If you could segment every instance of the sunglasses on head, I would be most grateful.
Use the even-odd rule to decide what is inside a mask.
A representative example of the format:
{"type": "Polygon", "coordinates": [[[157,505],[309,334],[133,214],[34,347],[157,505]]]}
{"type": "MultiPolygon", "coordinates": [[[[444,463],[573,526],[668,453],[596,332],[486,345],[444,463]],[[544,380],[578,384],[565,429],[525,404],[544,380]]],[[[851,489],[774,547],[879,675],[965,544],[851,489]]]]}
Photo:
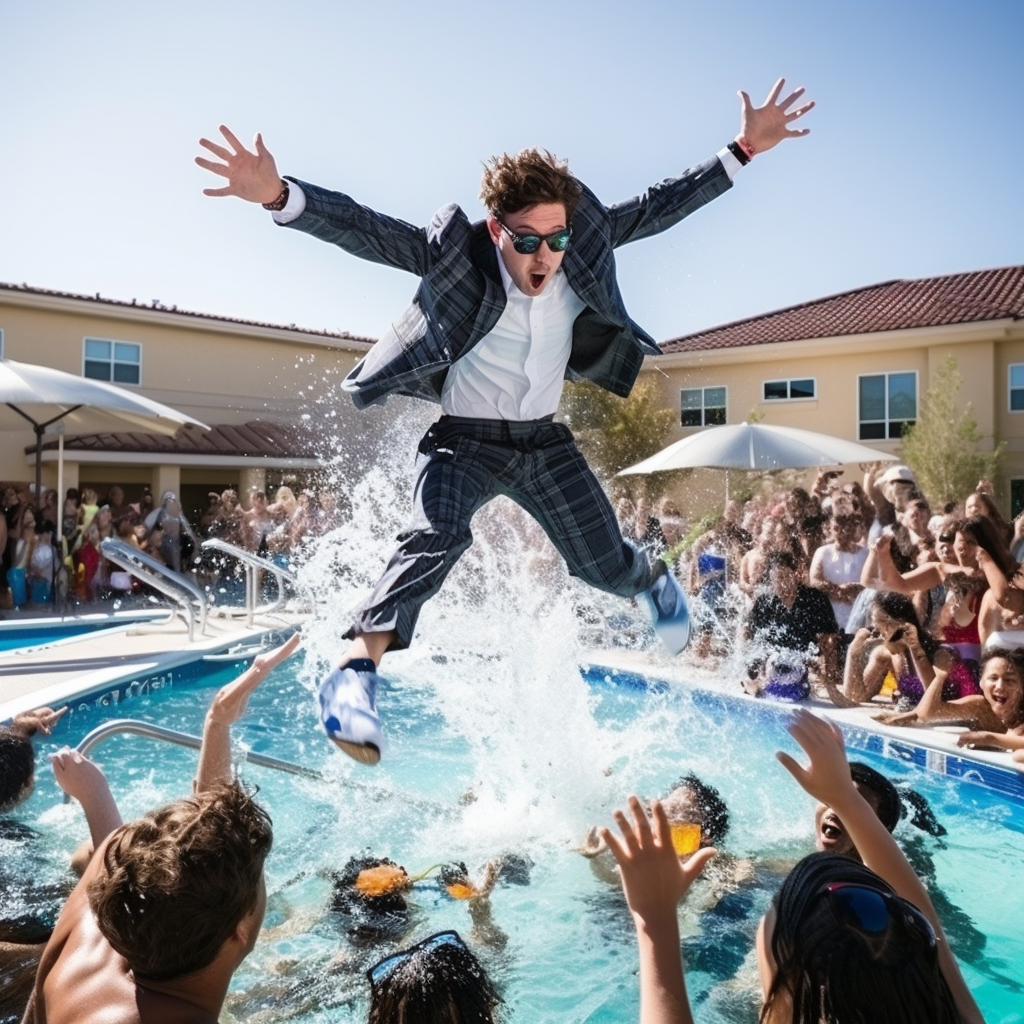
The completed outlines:
{"type": "Polygon", "coordinates": [[[571,234],[571,227],[564,228],[547,236],[534,235],[520,235],[514,232],[502,222],[498,221],[499,225],[509,237],[516,252],[523,254],[532,254],[537,252],[543,242],[546,242],[550,250],[554,252],[563,252],[567,249],[571,234]]]}
{"type": "Polygon", "coordinates": [[[376,986],[386,979],[396,968],[415,954],[421,951],[430,951],[445,945],[467,948],[456,931],[449,930],[437,933],[428,937],[407,949],[383,959],[367,971],[367,976],[372,986],[376,986]]]}
{"type": "Polygon", "coordinates": [[[892,920],[901,922],[905,930],[934,954],[938,940],[930,921],[918,908],[908,901],[891,893],[865,885],[853,883],[830,883],[820,891],[827,897],[833,913],[838,922],[853,927],[867,936],[876,937],[884,933],[892,920]]]}

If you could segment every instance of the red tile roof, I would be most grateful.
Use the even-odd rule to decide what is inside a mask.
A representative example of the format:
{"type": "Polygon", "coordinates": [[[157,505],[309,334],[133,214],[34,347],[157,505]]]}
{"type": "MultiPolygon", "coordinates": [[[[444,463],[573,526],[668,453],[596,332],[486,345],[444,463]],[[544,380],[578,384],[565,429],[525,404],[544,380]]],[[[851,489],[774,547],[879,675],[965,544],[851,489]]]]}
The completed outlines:
{"type": "Polygon", "coordinates": [[[31,287],[24,283],[20,285],[0,282],[0,299],[4,290],[15,292],[83,301],[104,305],[155,311],[204,320],[255,327],[290,331],[296,333],[348,342],[355,342],[361,345],[372,345],[376,339],[353,335],[346,331],[340,332],[302,328],[293,324],[283,325],[178,309],[176,305],[167,306],[155,299],[149,303],[119,300],[101,297],[100,293],[88,295],[31,287]]]}
{"type": "Polygon", "coordinates": [[[763,344],[989,321],[1024,317],[1024,265],[913,280],[896,280],[857,289],[667,341],[660,345],[666,354],[683,352],[744,347],[763,344]]]}
{"type": "MultiPolygon", "coordinates": [[[[325,438],[312,429],[298,424],[252,421],[241,425],[222,424],[213,426],[208,432],[193,428],[182,428],[172,437],[135,432],[86,434],[66,437],[65,452],[98,451],[116,454],[129,452],[192,455],[216,455],[236,457],[270,457],[280,459],[315,459],[325,438]]],[[[44,443],[43,449],[55,449],[59,443],[55,440],[44,443]]],[[[35,444],[25,447],[26,454],[35,453],[35,444]]]]}

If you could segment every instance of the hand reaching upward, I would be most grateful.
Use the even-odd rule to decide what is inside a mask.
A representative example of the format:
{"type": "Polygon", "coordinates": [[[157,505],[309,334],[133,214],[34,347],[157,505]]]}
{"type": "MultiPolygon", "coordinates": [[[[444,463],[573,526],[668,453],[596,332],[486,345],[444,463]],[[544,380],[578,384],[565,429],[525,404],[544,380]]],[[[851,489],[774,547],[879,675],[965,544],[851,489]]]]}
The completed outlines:
{"type": "Polygon", "coordinates": [[[220,188],[208,188],[203,190],[204,195],[217,197],[234,196],[256,203],[272,203],[282,191],[282,180],[277,170],[274,158],[264,145],[261,134],[257,133],[254,139],[254,151],[247,150],[227,126],[221,125],[219,129],[229,148],[205,138],[199,140],[200,144],[224,162],[217,162],[198,155],[194,161],[201,167],[228,180],[228,184],[220,188]]]}
{"type": "Polygon", "coordinates": [[[785,86],[785,80],[781,77],[773,87],[764,104],[758,108],[753,105],[748,94],[740,89],[739,94],[741,101],[741,129],[737,140],[744,149],[750,148],[752,155],[767,151],[786,138],[802,137],[810,132],[806,127],[793,129],[788,126],[808,112],[816,105],[813,100],[792,110],[788,110],[804,95],[804,87],[795,88],[785,99],[778,101],[778,97],[785,86]]]}

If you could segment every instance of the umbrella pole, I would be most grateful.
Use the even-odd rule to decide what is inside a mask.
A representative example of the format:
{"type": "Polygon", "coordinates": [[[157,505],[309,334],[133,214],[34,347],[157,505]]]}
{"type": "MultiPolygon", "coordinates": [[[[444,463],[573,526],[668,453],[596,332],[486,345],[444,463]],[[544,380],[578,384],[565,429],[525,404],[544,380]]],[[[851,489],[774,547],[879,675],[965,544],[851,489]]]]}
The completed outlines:
{"type": "Polygon", "coordinates": [[[41,468],[42,446],[42,438],[45,427],[42,425],[34,424],[34,430],[36,434],[35,486],[35,502],[39,510],[43,508],[41,485],[41,468]]]}
{"type": "MultiPolygon", "coordinates": [[[[57,543],[59,548],[63,535],[63,520],[64,468],[63,464],[64,448],[64,431],[60,428],[58,440],[58,456],[57,505],[58,512],[57,519],[57,543]]],[[[63,427],[63,423],[59,426],[63,427]]]]}

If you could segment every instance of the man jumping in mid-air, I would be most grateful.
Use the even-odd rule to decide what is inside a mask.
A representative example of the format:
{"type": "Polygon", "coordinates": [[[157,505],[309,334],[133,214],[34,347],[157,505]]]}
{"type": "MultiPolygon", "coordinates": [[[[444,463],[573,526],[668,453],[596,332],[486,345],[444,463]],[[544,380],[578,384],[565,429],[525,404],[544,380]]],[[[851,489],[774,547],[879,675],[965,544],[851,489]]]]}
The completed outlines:
{"type": "Polygon", "coordinates": [[[441,402],[442,415],[420,442],[413,519],[381,578],[344,635],[352,644],[320,686],[321,719],[328,734],[347,754],[369,765],[379,761],[383,733],[376,709],[377,666],[385,652],[409,646],[421,605],[438,591],[452,566],[470,544],[473,513],[497,494],[506,494],[534,516],[568,564],[570,572],[603,590],[625,597],[647,595],[656,630],[672,654],[683,650],[689,638],[689,615],[683,595],[671,572],[624,540],[606,495],[577,449],[567,426],[553,422],[564,379],[588,379],[621,397],[628,396],[646,354],[660,354],[656,342],[629,318],[616,283],[614,248],[665,230],[731,187],[733,177],[752,157],[808,130],[789,126],[814,106],[796,106],[802,87],[780,101],[781,78],[760,108],[742,91],[741,133],[716,156],[621,203],[607,208],[548,151],[533,149],[495,157],[486,165],[480,194],[489,216],[474,224],[456,204],[442,208],[423,229],[361,206],[348,196],[280,175],[259,134],[250,153],[224,125],[220,128],[227,145],[200,140],[220,162],[197,156],[197,164],[227,179],[225,187],[204,190],[208,196],[236,196],[271,209],[275,221],[337,245],[354,255],[414,273],[422,279],[411,306],[346,378],[345,388],[361,408],[397,393],[441,402]]]}

